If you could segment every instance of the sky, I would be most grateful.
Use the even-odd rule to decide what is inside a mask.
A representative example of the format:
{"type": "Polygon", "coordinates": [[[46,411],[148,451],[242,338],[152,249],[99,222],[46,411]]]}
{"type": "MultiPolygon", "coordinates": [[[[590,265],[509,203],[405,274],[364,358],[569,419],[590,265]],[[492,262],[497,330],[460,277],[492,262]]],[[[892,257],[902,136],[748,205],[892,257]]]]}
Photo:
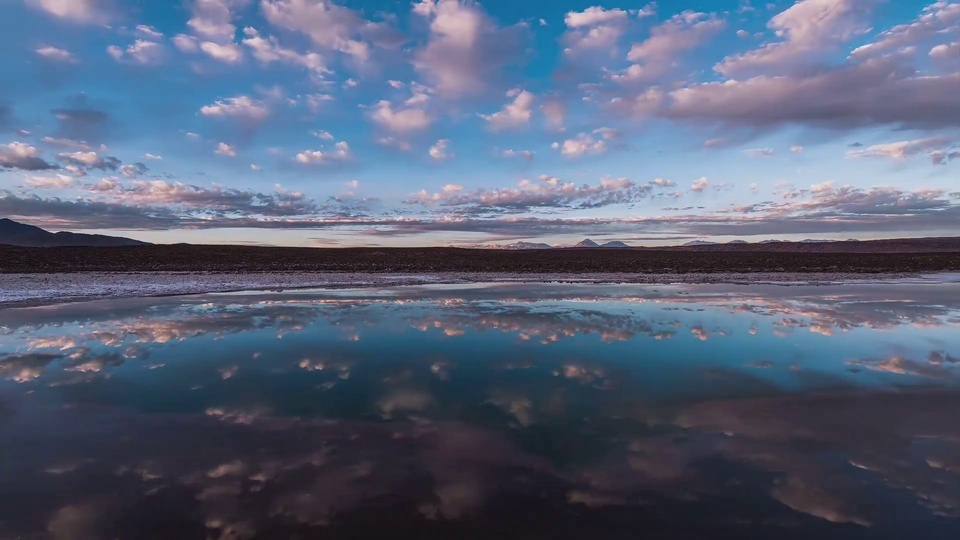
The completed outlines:
{"type": "Polygon", "coordinates": [[[53,230],[117,234],[153,242],[232,243],[313,246],[491,245],[525,241],[572,244],[586,237],[653,246],[702,241],[832,239],[960,235],[960,1],[946,0],[674,0],[646,1],[381,0],[0,0],[0,66],[0,215],[53,230]]]}

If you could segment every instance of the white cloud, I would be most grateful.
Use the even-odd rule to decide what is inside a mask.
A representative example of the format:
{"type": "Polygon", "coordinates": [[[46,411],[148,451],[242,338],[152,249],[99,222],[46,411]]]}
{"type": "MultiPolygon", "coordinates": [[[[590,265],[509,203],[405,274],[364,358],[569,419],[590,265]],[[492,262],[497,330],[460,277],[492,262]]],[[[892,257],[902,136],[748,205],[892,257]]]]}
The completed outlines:
{"type": "Polygon", "coordinates": [[[649,38],[632,46],[627,56],[632,65],[624,71],[613,75],[613,79],[622,82],[648,81],[660,76],[678,64],[679,55],[702,45],[719,33],[725,26],[725,22],[712,15],[690,11],[684,11],[658,26],[651,29],[649,38]]]}
{"type": "Polygon", "coordinates": [[[215,150],[216,154],[229,157],[236,157],[236,148],[223,142],[220,142],[215,150]]]}
{"type": "Polygon", "coordinates": [[[334,136],[327,131],[323,130],[317,130],[312,132],[312,135],[323,140],[327,140],[329,141],[334,140],[334,136]]]}
{"type": "Polygon", "coordinates": [[[259,122],[265,120],[270,114],[269,110],[262,101],[256,100],[244,95],[218,100],[212,105],[203,106],[199,111],[201,115],[218,118],[235,118],[255,122],[259,122]]]}
{"type": "Polygon", "coordinates": [[[952,60],[955,62],[960,56],[960,42],[955,42],[948,44],[943,44],[937,45],[931,48],[929,55],[932,59],[937,60],[948,61],[952,60]]]}
{"type": "Polygon", "coordinates": [[[315,94],[308,94],[304,96],[308,107],[312,113],[318,113],[322,108],[325,103],[334,101],[334,97],[328,94],[313,93],[315,94]]]}
{"type": "Polygon", "coordinates": [[[404,202],[410,204],[436,205],[460,208],[465,211],[471,210],[480,213],[496,210],[525,210],[538,207],[566,207],[589,208],[634,202],[649,195],[652,188],[648,185],[639,185],[626,178],[604,178],[596,185],[578,185],[573,182],[565,182],[558,178],[544,175],[535,180],[523,179],[516,188],[478,189],[472,192],[465,192],[463,185],[447,184],[438,192],[432,193],[422,190],[409,196],[404,202]]]}
{"type": "Polygon", "coordinates": [[[951,149],[951,140],[946,137],[929,137],[929,138],[901,141],[870,146],[866,148],[848,151],[846,157],[855,158],[876,158],[901,159],[924,154],[928,155],[935,164],[940,164],[960,156],[960,149],[955,146],[951,149]]]}
{"type": "Polygon", "coordinates": [[[894,50],[899,50],[920,44],[944,34],[957,33],[957,25],[960,21],[960,3],[943,0],[939,0],[924,8],[918,18],[908,23],[899,25],[881,33],[873,42],[859,47],[852,52],[853,57],[863,57],[885,53],[894,50]]]}
{"type": "Polygon", "coordinates": [[[744,153],[751,157],[770,157],[774,155],[774,150],[770,148],[755,148],[745,150],[744,153]]]}
{"type": "Polygon", "coordinates": [[[499,111],[490,115],[479,114],[487,123],[487,128],[493,132],[522,128],[528,125],[532,117],[532,107],[536,97],[531,93],[524,90],[516,89],[507,93],[507,97],[512,97],[513,101],[507,104],[499,111]]]}
{"type": "Polygon", "coordinates": [[[445,160],[453,156],[454,155],[448,152],[448,146],[450,141],[447,139],[439,139],[434,145],[429,148],[429,154],[431,158],[438,161],[445,160]]]}
{"type": "Polygon", "coordinates": [[[100,164],[101,159],[97,153],[92,151],[86,152],[78,151],[78,152],[58,154],[58,158],[75,163],[91,167],[100,164]]]}
{"type": "Polygon", "coordinates": [[[118,62],[126,62],[139,65],[157,65],[162,61],[163,55],[163,47],[158,43],[139,39],[124,49],[115,45],[107,46],[107,53],[118,62]]]}
{"type": "Polygon", "coordinates": [[[163,159],[162,156],[156,155],[150,153],[147,153],[143,154],[142,158],[146,160],[154,160],[158,161],[163,159]]]}
{"type": "Polygon", "coordinates": [[[454,98],[480,94],[492,83],[499,79],[499,72],[503,67],[520,63],[524,54],[524,46],[530,30],[524,22],[510,27],[499,27],[487,15],[477,3],[454,0],[424,0],[413,7],[413,12],[430,20],[430,33],[426,46],[414,53],[413,66],[434,85],[440,94],[454,98]]]}
{"type": "Polygon", "coordinates": [[[350,149],[348,143],[344,141],[339,141],[334,146],[334,151],[310,150],[305,150],[294,157],[296,161],[303,164],[323,164],[333,162],[339,162],[347,160],[351,158],[350,149]]]}
{"type": "Polygon", "coordinates": [[[176,48],[183,52],[190,53],[196,53],[199,49],[199,42],[195,37],[184,34],[179,34],[171,38],[176,48]]]}
{"type": "Polygon", "coordinates": [[[58,175],[51,177],[31,177],[27,182],[28,186],[35,189],[64,189],[72,187],[76,182],[73,177],[64,175],[58,175]]]}
{"type": "Polygon", "coordinates": [[[245,27],[244,32],[246,37],[242,40],[243,44],[251,49],[253,57],[260,63],[267,64],[274,62],[284,63],[305,68],[316,76],[320,77],[329,72],[324,57],[315,52],[301,54],[296,51],[282,47],[276,37],[262,37],[255,28],[245,27]]]}
{"type": "Polygon", "coordinates": [[[40,158],[40,150],[28,144],[19,142],[12,142],[4,145],[0,145],[0,167],[6,167],[27,170],[41,170],[54,168],[54,166],[47,164],[44,160],[40,158]]]}
{"type": "Polygon", "coordinates": [[[262,0],[261,9],[264,16],[270,23],[276,26],[305,34],[318,46],[343,53],[362,64],[368,62],[370,55],[370,46],[356,37],[364,21],[356,11],[328,0],[262,0]]]}
{"type": "Polygon", "coordinates": [[[229,64],[237,64],[243,60],[243,51],[236,43],[230,43],[222,44],[210,41],[204,41],[199,44],[200,50],[212,58],[218,61],[229,64]]]}
{"type": "Polygon", "coordinates": [[[43,46],[34,51],[39,55],[47,59],[60,62],[69,63],[78,63],[78,59],[70,52],[66,50],[51,46],[43,46]]]}
{"type": "Polygon", "coordinates": [[[164,36],[161,32],[157,31],[154,27],[147,25],[142,24],[135,27],[136,31],[141,35],[149,39],[158,40],[164,36]]]}
{"type": "Polygon", "coordinates": [[[790,147],[790,151],[793,153],[801,153],[804,151],[804,147],[800,145],[794,145],[790,147]]]}
{"type": "Polygon", "coordinates": [[[516,150],[508,149],[501,152],[502,157],[509,158],[519,157],[525,159],[529,161],[533,159],[535,155],[535,152],[528,150],[516,150]]]}
{"type": "Polygon", "coordinates": [[[370,116],[374,122],[389,131],[397,133],[406,133],[425,130],[432,122],[432,118],[426,110],[416,107],[405,106],[395,109],[390,102],[383,100],[375,105],[370,116]]]}
{"type": "Polygon", "coordinates": [[[236,27],[232,23],[233,15],[231,9],[247,4],[247,0],[194,0],[192,7],[192,17],[188,20],[187,24],[194,34],[212,42],[221,43],[229,43],[234,40],[236,33],[236,27]]]}
{"type": "Polygon", "coordinates": [[[704,191],[709,185],[709,180],[705,177],[701,177],[693,182],[690,188],[691,191],[699,193],[704,191]]]}
{"type": "Polygon", "coordinates": [[[90,24],[99,23],[106,23],[109,19],[109,13],[104,7],[102,1],[98,0],[27,0],[27,4],[37,8],[41,9],[54,16],[80,23],[86,23],[90,24]]]}
{"type": "Polygon", "coordinates": [[[263,170],[264,169],[260,166],[255,164],[250,164],[250,169],[255,172],[259,172],[263,170]]]}
{"type": "Polygon", "coordinates": [[[619,131],[611,128],[599,128],[590,133],[580,133],[575,138],[566,140],[561,143],[557,141],[550,146],[555,150],[559,150],[562,155],[570,157],[578,157],[590,154],[596,155],[606,153],[610,147],[610,142],[614,141],[620,137],[619,131]]]}
{"type": "Polygon", "coordinates": [[[548,98],[543,103],[540,108],[548,128],[557,131],[563,131],[567,113],[567,105],[559,99],[555,98],[548,98]]]}
{"type": "Polygon", "coordinates": [[[412,145],[407,141],[392,136],[388,136],[377,139],[377,144],[387,147],[396,149],[405,152],[412,150],[412,145]]]}
{"type": "Polygon", "coordinates": [[[767,44],[745,53],[728,56],[715,66],[716,71],[728,77],[734,77],[757,72],[768,73],[770,69],[788,70],[792,65],[809,60],[826,51],[833,50],[840,44],[869,30],[866,19],[879,0],[800,0],[787,9],[773,17],[767,26],[782,40],[767,44]]]}
{"type": "Polygon", "coordinates": [[[649,182],[652,185],[661,188],[665,188],[676,187],[676,183],[672,180],[660,178],[657,178],[649,182]]]}
{"type": "Polygon", "coordinates": [[[77,150],[88,151],[92,149],[91,145],[85,141],[76,140],[67,138],[59,138],[46,136],[41,139],[44,143],[59,147],[77,150]]]}
{"type": "Polygon", "coordinates": [[[598,6],[588,7],[582,12],[567,12],[564,20],[568,29],[561,39],[565,47],[564,54],[573,57],[578,57],[588,53],[597,52],[612,56],[618,51],[617,44],[628,28],[628,12],[621,9],[608,9],[598,6]]]}

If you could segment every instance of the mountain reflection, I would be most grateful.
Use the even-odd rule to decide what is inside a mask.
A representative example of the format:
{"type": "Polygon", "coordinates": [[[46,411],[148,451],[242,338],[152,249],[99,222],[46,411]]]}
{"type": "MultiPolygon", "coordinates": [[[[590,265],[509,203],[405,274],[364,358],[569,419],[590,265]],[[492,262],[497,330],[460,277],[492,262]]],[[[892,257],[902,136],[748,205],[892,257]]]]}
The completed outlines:
{"type": "Polygon", "coordinates": [[[0,538],[245,538],[382,537],[403,530],[422,536],[555,538],[564,537],[634,537],[639,529],[658,537],[895,537],[944,538],[960,533],[960,335],[960,292],[912,285],[812,287],[494,285],[227,295],[113,301],[0,311],[0,538]]]}

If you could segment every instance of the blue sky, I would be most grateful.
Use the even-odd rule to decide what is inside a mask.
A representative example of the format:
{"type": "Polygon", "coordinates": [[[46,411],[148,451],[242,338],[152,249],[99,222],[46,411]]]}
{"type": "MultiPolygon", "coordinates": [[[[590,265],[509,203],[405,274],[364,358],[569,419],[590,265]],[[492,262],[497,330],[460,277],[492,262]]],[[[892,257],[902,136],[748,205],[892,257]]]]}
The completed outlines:
{"type": "Polygon", "coordinates": [[[957,235],[960,226],[960,2],[856,0],[595,2],[254,0],[191,0],[151,3],[120,0],[0,0],[4,28],[0,64],[0,215],[54,229],[107,232],[158,242],[244,242],[289,245],[457,245],[525,240],[571,243],[587,236],[644,245],[673,244],[695,239],[846,238],[957,235]]]}

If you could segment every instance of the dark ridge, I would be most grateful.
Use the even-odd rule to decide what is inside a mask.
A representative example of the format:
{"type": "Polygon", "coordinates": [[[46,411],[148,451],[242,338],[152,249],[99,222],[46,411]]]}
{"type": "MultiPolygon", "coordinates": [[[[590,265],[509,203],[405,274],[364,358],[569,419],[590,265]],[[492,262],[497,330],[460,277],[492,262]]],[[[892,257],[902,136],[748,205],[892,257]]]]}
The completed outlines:
{"type": "MultiPolygon", "coordinates": [[[[777,243],[777,250],[728,250],[723,246],[664,249],[560,249],[514,250],[447,248],[314,248],[198,245],[156,245],[132,247],[60,247],[52,248],[0,247],[0,272],[128,271],[239,272],[279,272],[284,271],[333,272],[419,273],[442,272],[564,273],[712,273],[799,272],[890,273],[960,271],[960,239],[940,239],[918,243],[911,241],[906,244],[874,244],[876,251],[840,252],[835,244],[808,244],[809,251],[792,251],[777,243]],[[907,247],[910,251],[890,251],[890,246],[907,247]]],[[[857,241],[857,246],[870,243],[857,241]]]]}
{"type": "Polygon", "coordinates": [[[149,243],[122,237],[117,237],[94,234],[84,234],[68,232],[53,233],[36,226],[21,223],[5,218],[0,218],[0,245],[28,247],[56,247],[77,246],[82,247],[105,246],[140,246],[149,245],[149,243]]]}

